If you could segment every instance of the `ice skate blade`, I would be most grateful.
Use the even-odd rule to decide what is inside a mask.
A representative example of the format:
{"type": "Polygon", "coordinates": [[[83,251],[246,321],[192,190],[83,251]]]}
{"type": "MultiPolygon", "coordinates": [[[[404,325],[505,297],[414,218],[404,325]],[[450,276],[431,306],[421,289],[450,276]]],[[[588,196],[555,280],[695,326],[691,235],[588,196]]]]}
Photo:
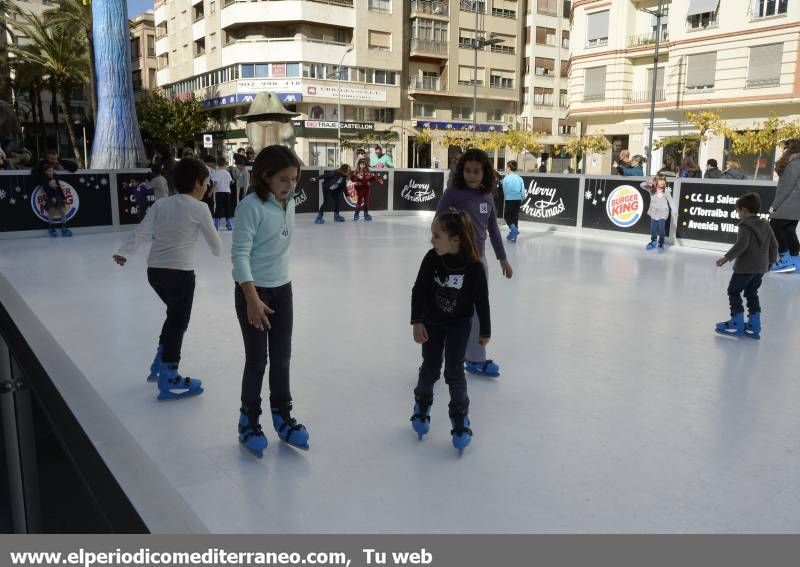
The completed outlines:
{"type": "Polygon", "coordinates": [[[204,389],[201,387],[195,390],[188,390],[184,392],[178,393],[174,393],[170,391],[160,391],[157,397],[158,401],[168,401],[192,397],[203,393],[204,389]]]}
{"type": "Polygon", "coordinates": [[[149,383],[154,383],[158,381],[158,374],[151,374],[146,378],[146,382],[149,383]]]}
{"type": "Polygon", "coordinates": [[[745,331],[744,336],[745,336],[754,340],[760,340],[760,333],[749,332],[745,331]]]}
{"type": "Polygon", "coordinates": [[[246,445],[246,442],[240,439],[239,441],[241,448],[250,454],[253,455],[259,459],[263,459],[263,449],[260,450],[251,448],[246,445]]]}
{"type": "Polygon", "coordinates": [[[735,330],[731,331],[724,330],[716,328],[715,332],[723,336],[727,336],[736,338],[739,337],[745,336],[745,333],[743,331],[741,332],[735,330]]]}
{"type": "Polygon", "coordinates": [[[288,441],[281,439],[281,441],[287,445],[303,450],[308,450],[311,448],[310,447],[308,443],[302,444],[297,443],[288,441]]]}

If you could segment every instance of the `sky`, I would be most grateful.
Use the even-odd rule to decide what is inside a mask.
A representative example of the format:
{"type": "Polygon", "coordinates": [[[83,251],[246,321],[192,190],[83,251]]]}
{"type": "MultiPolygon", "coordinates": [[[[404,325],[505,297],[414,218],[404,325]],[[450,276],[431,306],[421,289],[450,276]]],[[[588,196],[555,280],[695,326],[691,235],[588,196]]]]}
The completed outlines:
{"type": "Polygon", "coordinates": [[[153,0],[127,0],[128,8],[128,17],[131,18],[140,14],[149,9],[153,9],[154,4],[153,0]]]}

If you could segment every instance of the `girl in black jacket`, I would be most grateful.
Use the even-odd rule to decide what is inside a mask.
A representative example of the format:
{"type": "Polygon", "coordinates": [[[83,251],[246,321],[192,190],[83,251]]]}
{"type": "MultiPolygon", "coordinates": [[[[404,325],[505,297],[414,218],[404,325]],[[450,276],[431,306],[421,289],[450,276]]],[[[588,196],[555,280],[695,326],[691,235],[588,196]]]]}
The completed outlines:
{"type": "Polygon", "coordinates": [[[340,200],[339,198],[346,186],[351,170],[349,164],[342,164],[337,170],[329,171],[324,174],[322,186],[323,190],[323,201],[319,208],[318,215],[315,221],[316,224],[323,224],[324,220],[323,216],[327,204],[332,201],[335,222],[344,222],[345,218],[340,215],[340,200]]]}

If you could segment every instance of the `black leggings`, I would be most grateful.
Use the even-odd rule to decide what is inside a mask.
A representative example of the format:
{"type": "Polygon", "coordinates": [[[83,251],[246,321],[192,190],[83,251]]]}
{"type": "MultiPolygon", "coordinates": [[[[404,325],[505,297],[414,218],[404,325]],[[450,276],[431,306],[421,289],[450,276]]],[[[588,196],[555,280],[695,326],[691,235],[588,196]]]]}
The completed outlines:
{"type": "Polygon", "coordinates": [[[167,307],[166,319],[163,325],[159,339],[159,344],[163,345],[162,361],[169,363],[179,364],[183,338],[188,326],[192,309],[195,286],[195,271],[190,271],[156,268],[148,268],[147,273],[149,283],[167,307]]]}
{"type": "Polygon", "coordinates": [[[342,193],[342,188],[335,188],[337,189],[329,190],[323,189],[323,201],[319,209],[318,214],[323,215],[329,203],[332,203],[333,211],[335,216],[340,214],[340,200],[339,198],[342,193]]]}
{"type": "Polygon", "coordinates": [[[415,396],[427,399],[432,399],[435,382],[439,380],[443,356],[445,365],[444,376],[450,392],[450,411],[461,414],[466,415],[469,404],[464,367],[465,354],[471,328],[471,318],[455,319],[442,325],[432,323],[428,321],[424,322],[429,338],[422,346],[423,361],[419,371],[418,385],[414,391],[415,396]]]}
{"type": "Polygon", "coordinates": [[[769,221],[778,242],[779,249],[779,253],[782,254],[789,251],[792,256],[796,256],[800,255],[800,242],[798,241],[797,230],[798,220],[774,219],[774,218],[769,221]]]}
{"type": "Polygon", "coordinates": [[[506,200],[504,203],[504,220],[508,226],[514,225],[518,225],[519,219],[519,212],[521,204],[521,200],[506,200]]]}
{"type": "Polygon", "coordinates": [[[729,298],[731,316],[743,311],[744,309],[742,298],[742,292],[747,301],[748,311],[751,315],[761,312],[758,290],[762,282],[763,274],[756,274],[734,273],[731,278],[727,291],[729,298]]]}
{"type": "Polygon", "coordinates": [[[250,324],[247,317],[247,306],[243,291],[236,284],[235,295],[235,307],[243,338],[246,358],[242,382],[241,399],[243,406],[250,409],[261,408],[261,393],[264,375],[268,360],[271,359],[269,373],[270,407],[279,407],[291,401],[289,378],[289,372],[291,353],[291,341],[293,321],[293,300],[291,282],[276,288],[256,288],[260,299],[275,312],[267,315],[272,329],[259,330],[250,324]]]}
{"type": "Polygon", "coordinates": [[[215,218],[224,218],[228,219],[233,217],[232,194],[224,192],[217,192],[214,194],[215,206],[215,218]]]}

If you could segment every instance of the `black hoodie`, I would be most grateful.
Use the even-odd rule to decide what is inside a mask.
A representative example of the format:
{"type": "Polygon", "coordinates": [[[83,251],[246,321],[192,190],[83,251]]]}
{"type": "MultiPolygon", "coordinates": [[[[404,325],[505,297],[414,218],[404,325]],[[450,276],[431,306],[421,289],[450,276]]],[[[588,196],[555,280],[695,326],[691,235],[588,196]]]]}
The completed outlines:
{"type": "Polygon", "coordinates": [[[771,265],[777,261],[778,255],[778,244],[769,223],[757,216],[751,216],[739,222],[737,241],[724,256],[729,261],[734,261],[733,269],[734,273],[740,273],[755,274],[768,272],[771,265]]]}

